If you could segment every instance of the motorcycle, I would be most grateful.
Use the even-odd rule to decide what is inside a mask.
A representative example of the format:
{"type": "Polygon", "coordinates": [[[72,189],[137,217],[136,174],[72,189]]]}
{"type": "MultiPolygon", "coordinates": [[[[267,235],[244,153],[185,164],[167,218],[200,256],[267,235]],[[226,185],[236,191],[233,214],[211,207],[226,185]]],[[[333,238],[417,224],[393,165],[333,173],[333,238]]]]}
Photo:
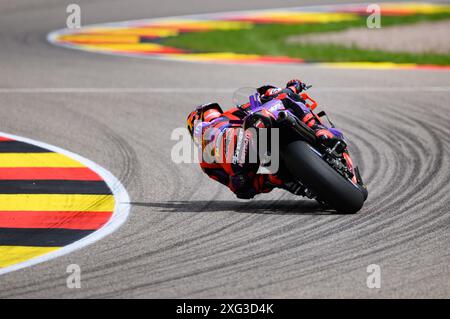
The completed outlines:
{"type": "Polygon", "coordinates": [[[359,168],[355,166],[347,150],[343,153],[337,149],[347,149],[347,143],[341,130],[337,129],[323,110],[317,114],[311,112],[319,123],[327,127],[333,134],[339,138],[334,145],[326,145],[318,140],[314,131],[299,119],[299,114],[304,114],[315,109],[318,104],[305,91],[312,87],[305,85],[301,94],[303,101],[290,94],[284,94],[278,98],[262,103],[259,94],[256,89],[252,89],[252,94],[248,95],[249,88],[242,88],[236,91],[233,98],[235,105],[247,113],[247,119],[262,112],[265,116],[269,115],[271,119],[271,126],[279,129],[281,166],[278,174],[286,185],[290,185],[289,190],[295,194],[314,199],[326,206],[330,206],[340,213],[356,213],[361,209],[368,195],[367,189],[363,182],[359,168]],[[246,101],[240,102],[242,96],[246,96],[246,101]],[[328,125],[324,124],[326,119],[328,125]],[[291,185],[295,185],[294,190],[291,185]]]}

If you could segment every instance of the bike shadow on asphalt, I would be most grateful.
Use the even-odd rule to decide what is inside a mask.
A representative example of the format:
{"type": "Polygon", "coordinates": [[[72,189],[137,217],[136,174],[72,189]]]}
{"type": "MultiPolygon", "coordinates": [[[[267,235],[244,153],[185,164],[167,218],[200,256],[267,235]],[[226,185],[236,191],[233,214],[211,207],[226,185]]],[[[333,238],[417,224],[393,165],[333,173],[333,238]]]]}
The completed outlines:
{"type": "Polygon", "coordinates": [[[248,201],[218,200],[207,201],[197,200],[191,200],[189,201],[176,201],[154,202],[131,202],[130,205],[137,207],[144,207],[155,208],[159,212],[186,213],[200,213],[223,212],[233,212],[247,214],[280,215],[338,215],[337,211],[321,206],[318,202],[311,200],[252,200],[248,201]]]}

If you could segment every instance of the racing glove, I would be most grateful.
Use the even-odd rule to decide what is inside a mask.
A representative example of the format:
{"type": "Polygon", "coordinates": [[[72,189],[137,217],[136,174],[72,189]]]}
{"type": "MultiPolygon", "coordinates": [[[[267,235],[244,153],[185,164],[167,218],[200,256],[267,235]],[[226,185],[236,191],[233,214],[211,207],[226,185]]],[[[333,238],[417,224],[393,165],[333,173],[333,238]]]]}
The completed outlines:
{"type": "Polygon", "coordinates": [[[230,176],[230,188],[235,194],[238,198],[243,199],[250,199],[254,197],[258,192],[252,186],[249,177],[244,175],[245,174],[238,174],[236,175],[230,176]]]}
{"type": "Polygon", "coordinates": [[[294,93],[298,94],[302,92],[304,90],[305,86],[305,84],[299,80],[297,79],[293,79],[286,83],[286,88],[291,89],[294,93]]]}

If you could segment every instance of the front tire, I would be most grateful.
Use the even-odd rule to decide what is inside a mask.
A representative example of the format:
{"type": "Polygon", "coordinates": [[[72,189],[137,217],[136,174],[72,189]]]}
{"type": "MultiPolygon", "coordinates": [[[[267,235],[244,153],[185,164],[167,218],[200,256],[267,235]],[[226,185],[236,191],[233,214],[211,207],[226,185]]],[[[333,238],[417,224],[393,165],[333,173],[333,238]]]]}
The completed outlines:
{"type": "Polygon", "coordinates": [[[303,141],[294,141],[287,145],[282,152],[283,156],[283,160],[288,170],[299,180],[318,194],[319,197],[328,203],[340,213],[354,214],[360,210],[364,203],[364,197],[359,188],[354,185],[337,172],[315,153],[307,143],[303,141]]]}

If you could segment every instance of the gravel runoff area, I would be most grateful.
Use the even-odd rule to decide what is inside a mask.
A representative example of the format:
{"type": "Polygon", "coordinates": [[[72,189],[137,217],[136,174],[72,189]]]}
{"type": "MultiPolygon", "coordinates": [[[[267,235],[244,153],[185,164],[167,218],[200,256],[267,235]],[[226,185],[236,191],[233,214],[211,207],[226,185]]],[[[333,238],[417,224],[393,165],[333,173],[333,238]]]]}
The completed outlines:
{"type": "Polygon", "coordinates": [[[292,36],[287,39],[288,43],[326,43],[344,45],[348,47],[355,46],[360,48],[396,52],[423,53],[429,53],[450,54],[450,39],[449,41],[450,20],[445,21],[416,23],[418,24],[383,27],[379,29],[359,28],[352,28],[344,31],[334,32],[329,32],[321,34],[313,34],[298,36],[292,36]]]}

